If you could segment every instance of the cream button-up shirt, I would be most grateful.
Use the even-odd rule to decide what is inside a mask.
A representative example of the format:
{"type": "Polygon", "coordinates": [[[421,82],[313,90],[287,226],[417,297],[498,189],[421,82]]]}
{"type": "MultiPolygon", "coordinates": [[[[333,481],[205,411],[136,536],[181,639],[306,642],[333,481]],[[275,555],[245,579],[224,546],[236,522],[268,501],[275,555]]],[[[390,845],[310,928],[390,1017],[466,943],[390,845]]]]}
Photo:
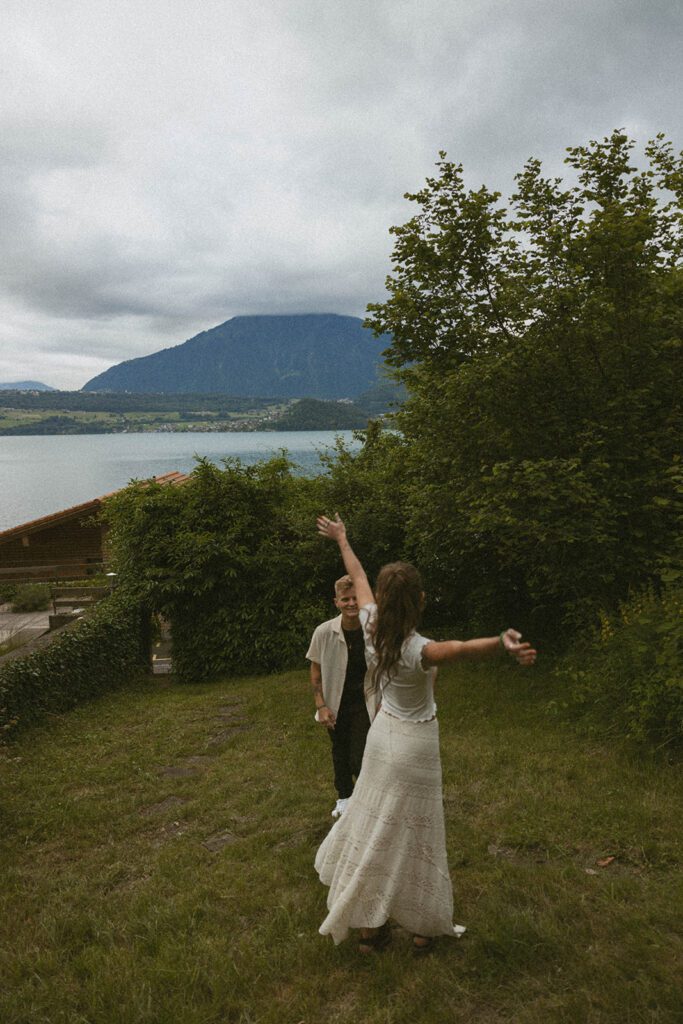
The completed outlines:
{"type": "MultiPolygon", "coordinates": [[[[340,706],[348,662],[348,650],[342,627],[342,616],[340,615],[319,625],[314,632],[306,656],[309,661],[315,662],[321,666],[323,699],[328,708],[336,715],[340,706]]],[[[376,694],[369,692],[371,680],[368,672],[366,673],[364,685],[366,705],[371,722],[374,718],[377,710],[376,694]]],[[[319,721],[319,713],[316,709],[315,718],[319,721]]]]}

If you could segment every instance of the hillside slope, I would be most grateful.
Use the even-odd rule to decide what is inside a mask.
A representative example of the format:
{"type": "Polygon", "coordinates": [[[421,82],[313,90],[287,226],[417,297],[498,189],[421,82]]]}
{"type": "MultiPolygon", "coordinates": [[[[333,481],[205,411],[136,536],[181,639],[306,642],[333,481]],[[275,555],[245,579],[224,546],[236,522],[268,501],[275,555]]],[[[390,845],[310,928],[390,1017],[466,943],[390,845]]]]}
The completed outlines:
{"type": "Polygon", "coordinates": [[[3,767],[3,911],[0,932],[7,983],[0,987],[0,1018],[8,1024],[91,1022],[95,1024],[216,1024],[224,1022],[342,1024],[680,1024],[680,837],[683,806],[678,768],[664,760],[630,754],[615,737],[585,736],[544,710],[558,686],[551,667],[541,664],[529,673],[498,663],[449,667],[439,673],[438,692],[447,848],[454,886],[455,919],[469,928],[461,942],[442,936],[429,958],[413,958],[408,934],[395,926],[390,947],[376,957],[362,958],[353,935],[339,946],[318,934],[327,895],[312,866],[316,851],[330,827],[335,795],[327,741],[314,721],[306,671],[195,684],[147,676],[31,730],[8,746],[3,767]]]}

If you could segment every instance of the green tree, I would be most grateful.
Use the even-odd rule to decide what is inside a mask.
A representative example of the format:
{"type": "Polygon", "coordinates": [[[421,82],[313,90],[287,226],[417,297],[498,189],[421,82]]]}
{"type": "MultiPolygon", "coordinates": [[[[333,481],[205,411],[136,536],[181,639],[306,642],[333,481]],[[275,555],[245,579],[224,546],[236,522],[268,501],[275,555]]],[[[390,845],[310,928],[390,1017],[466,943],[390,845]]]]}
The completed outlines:
{"type": "Polygon", "coordinates": [[[440,155],[439,174],[409,198],[421,208],[406,224],[392,229],[396,240],[386,302],[369,306],[368,327],[394,337],[387,356],[410,391],[398,421],[407,443],[411,483],[406,503],[410,544],[430,583],[444,599],[479,625],[511,617],[536,630],[550,630],[560,622],[586,623],[600,606],[611,605],[648,579],[672,543],[676,524],[671,468],[680,443],[683,162],[661,135],[646,146],[644,167],[633,166],[631,140],[618,130],[607,139],[567,150],[571,181],[544,177],[538,160],[528,161],[506,207],[497,191],[466,189],[461,168],[440,155]]]}

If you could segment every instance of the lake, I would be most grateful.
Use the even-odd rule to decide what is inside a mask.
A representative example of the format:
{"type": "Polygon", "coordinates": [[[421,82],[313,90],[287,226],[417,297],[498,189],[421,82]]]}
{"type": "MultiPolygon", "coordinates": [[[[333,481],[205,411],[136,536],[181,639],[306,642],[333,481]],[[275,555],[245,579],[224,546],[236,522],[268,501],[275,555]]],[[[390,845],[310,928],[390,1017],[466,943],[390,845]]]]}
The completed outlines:
{"type": "Polygon", "coordinates": [[[336,436],[342,437],[351,448],[360,447],[350,431],[182,433],[157,433],[0,437],[0,531],[103,495],[124,486],[132,479],[144,479],[176,470],[189,473],[195,465],[195,455],[204,456],[219,464],[222,457],[235,456],[250,464],[285,448],[301,473],[311,476],[320,470],[319,452],[334,445],[336,436]]]}

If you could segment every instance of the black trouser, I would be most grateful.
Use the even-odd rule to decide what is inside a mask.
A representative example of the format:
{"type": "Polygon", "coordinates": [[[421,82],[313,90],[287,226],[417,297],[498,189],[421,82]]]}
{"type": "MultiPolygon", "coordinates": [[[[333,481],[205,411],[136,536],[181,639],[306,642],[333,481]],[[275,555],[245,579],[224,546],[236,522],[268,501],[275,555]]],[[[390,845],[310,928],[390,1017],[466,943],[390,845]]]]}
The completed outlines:
{"type": "Polygon", "coordinates": [[[332,745],[332,758],[334,770],[334,783],[340,799],[351,797],[355,779],[360,773],[366,738],[370,723],[368,712],[363,697],[354,699],[345,701],[343,697],[337,716],[334,729],[328,729],[332,745]]]}

